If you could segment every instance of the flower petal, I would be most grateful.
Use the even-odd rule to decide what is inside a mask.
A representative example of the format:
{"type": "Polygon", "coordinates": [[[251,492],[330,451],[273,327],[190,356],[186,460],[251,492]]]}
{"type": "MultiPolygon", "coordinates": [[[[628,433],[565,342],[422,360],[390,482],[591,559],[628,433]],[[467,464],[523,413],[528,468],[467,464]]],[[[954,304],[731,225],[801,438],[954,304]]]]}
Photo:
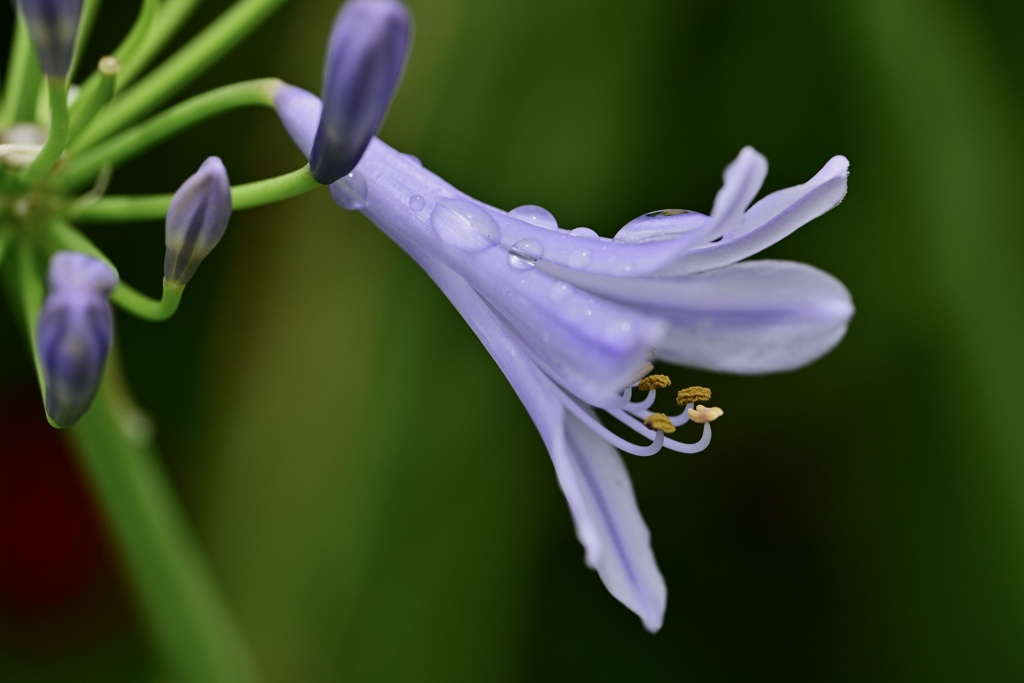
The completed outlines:
{"type": "Polygon", "coordinates": [[[712,370],[744,374],[757,374],[795,369],[814,361],[835,346],[843,336],[854,310],[849,293],[837,279],[811,266],[794,262],[765,260],[740,263],[703,273],[675,278],[614,278],[574,272],[544,263],[537,264],[540,269],[597,295],[638,307],[652,314],[663,316],[672,326],[656,352],[657,357],[675,363],[712,370]]]}
{"type": "MultiPolygon", "coordinates": [[[[574,519],[585,518],[598,535],[600,552],[587,563],[595,568],[610,593],[640,617],[648,631],[656,632],[661,628],[667,599],[667,589],[651,548],[649,531],[639,511],[629,478],[620,456],[612,447],[574,417],[565,415],[566,450],[564,454],[556,448],[551,448],[553,460],[565,459],[583,498],[583,510],[572,508],[574,519]]],[[[566,476],[559,472],[560,482],[566,476]]]]}
{"type": "Polygon", "coordinates": [[[415,252],[415,258],[456,307],[483,343],[511,383],[538,428],[551,456],[561,488],[569,506],[578,538],[584,547],[586,563],[596,570],[610,593],[639,616],[648,630],[654,632],[661,628],[667,598],[667,590],[650,545],[650,534],[638,508],[627,472],[618,453],[573,416],[567,414],[556,397],[557,388],[517,346],[515,338],[472,287],[451,269],[421,252],[415,252]]]}
{"type": "MultiPolygon", "coordinates": [[[[351,179],[368,183],[362,212],[405,249],[421,252],[448,265],[467,281],[519,335],[521,341],[554,372],[572,392],[590,403],[603,405],[617,400],[668,328],[663,321],[613,302],[602,300],[553,280],[533,267],[534,242],[512,244],[513,254],[491,208],[458,195],[453,187],[381,142],[374,139],[351,179]]],[[[532,224],[537,231],[549,232],[532,224]]]]}
{"type": "Polygon", "coordinates": [[[737,262],[759,252],[777,242],[812,220],[822,215],[840,203],[846,194],[849,163],[844,156],[834,156],[809,182],[772,193],[755,203],[746,213],[738,229],[726,234],[721,241],[694,248],[685,254],[670,268],[663,270],[660,274],[678,275],[708,270],[737,262]]]}
{"type": "Polygon", "coordinates": [[[762,187],[768,171],[768,163],[766,158],[752,147],[746,146],[740,152],[734,161],[729,164],[723,174],[723,185],[716,195],[710,216],[712,220],[704,230],[694,233],[696,243],[710,241],[733,230],[740,225],[743,220],[744,213],[762,187]]]}

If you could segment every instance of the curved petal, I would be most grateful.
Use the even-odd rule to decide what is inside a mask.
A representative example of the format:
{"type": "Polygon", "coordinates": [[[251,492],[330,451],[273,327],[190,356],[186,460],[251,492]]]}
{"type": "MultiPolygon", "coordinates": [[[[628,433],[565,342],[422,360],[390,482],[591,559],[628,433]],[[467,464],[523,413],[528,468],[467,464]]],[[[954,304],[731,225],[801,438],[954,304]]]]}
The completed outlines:
{"type": "Polygon", "coordinates": [[[508,379],[536,425],[552,459],[560,486],[569,506],[577,536],[584,548],[586,564],[596,570],[610,593],[639,616],[648,630],[654,632],[661,628],[667,599],[667,590],[650,545],[650,534],[638,508],[629,478],[618,453],[573,416],[567,414],[556,397],[557,389],[518,346],[515,338],[469,283],[451,269],[414,248],[411,254],[446,295],[480,339],[508,379]]]}
{"type": "Polygon", "coordinates": [[[737,228],[743,220],[744,213],[762,187],[768,171],[768,163],[766,158],[752,147],[746,145],[723,172],[723,186],[717,193],[710,215],[712,220],[705,229],[695,234],[700,236],[696,243],[711,241],[737,228]]]}
{"type": "MultiPolygon", "coordinates": [[[[571,415],[565,415],[566,446],[563,454],[552,448],[552,460],[566,459],[572,475],[580,488],[585,508],[582,513],[591,523],[599,536],[601,552],[589,565],[595,568],[610,593],[639,616],[648,631],[656,632],[661,628],[667,599],[667,589],[651,548],[649,531],[639,511],[629,477],[620,456],[611,446],[571,415]]],[[[573,510],[574,518],[580,516],[580,512],[573,510]]]]}
{"type": "Polygon", "coordinates": [[[657,357],[675,363],[712,370],[744,374],[757,374],[795,369],[819,358],[841,340],[854,310],[848,290],[834,277],[808,265],[794,262],[765,260],[740,263],[704,273],[676,278],[614,278],[574,272],[539,262],[538,267],[581,288],[607,298],[632,305],[650,313],[663,316],[672,326],[657,350],[657,357]]]}
{"type": "Polygon", "coordinates": [[[739,228],[725,235],[721,241],[693,248],[669,268],[659,274],[680,275],[708,270],[737,262],[759,252],[777,242],[812,220],[826,213],[840,203],[846,194],[849,163],[844,156],[834,156],[809,182],[772,193],[757,202],[747,211],[739,228]]]}

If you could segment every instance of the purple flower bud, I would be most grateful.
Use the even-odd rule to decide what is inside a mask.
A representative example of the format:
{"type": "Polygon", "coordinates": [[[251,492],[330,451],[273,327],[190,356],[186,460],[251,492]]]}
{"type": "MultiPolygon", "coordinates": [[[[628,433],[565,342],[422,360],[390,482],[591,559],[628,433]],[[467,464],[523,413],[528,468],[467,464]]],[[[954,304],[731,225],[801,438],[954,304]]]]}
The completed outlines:
{"type": "Polygon", "coordinates": [[[322,184],[329,184],[348,174],[358,163],[371,139],[379,130],[401,76],[410,40],[411,20],[405,7],[396,0],[350,0],[339,12],[332,31],[327,53],[322,97],[324,105],[310,156],[311,174],[322,184]]]}
{"type": "Polygon", "coordinates": [[[63,76],[67,74],[71,63],[82,4],[81,0],[18,0],[18,5],[24,17],[37,52],[42,69],[48,76],[63,76]]]}
{"type": "Polygon", "coordinates": [[[223,236],[231,216],[231,202],[230,185],[226,169],[218,157],[208,157],[198,171],[187,179],[175,193],[169,207],[166,219],[164,277],[166,283],[179,288],[184,287],[194,274],[200,263],[212,250],[223,236]]]}
{"type": "Polygon", "coordinates": [[[48,273],[49,290],[37,325],[37,341],[44,374],[46,411],[53,423],[61,427],[71,426],[86,412],[99,386],[113,331],[113,318],[108,296],[118,282],[118,277],[110,267],[95,258],[78,253],[65,251],[54,254],[50,262],[48,273]]]}

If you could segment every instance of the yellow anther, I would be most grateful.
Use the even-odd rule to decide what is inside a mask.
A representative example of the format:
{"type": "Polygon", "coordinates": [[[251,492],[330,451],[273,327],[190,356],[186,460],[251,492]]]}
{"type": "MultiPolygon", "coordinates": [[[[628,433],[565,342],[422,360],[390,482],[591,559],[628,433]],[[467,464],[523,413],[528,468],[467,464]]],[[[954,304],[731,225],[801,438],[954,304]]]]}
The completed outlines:
{"type": "Polygon", "coordinates": [[[671,382],[670,378],[668,376],[659,374],[650,375],[640,380],[637,386],[638,390],[646,391],[662,389],[670,386],[671,382]]]}
{"type": "Polygon", "coordinates": [[[687,413],[691,420],[696,423],[702,424],[714,421],[723,415],[724,411],[720,408],[716,407],[707,407],[703,405],[697,405],[696,407],[688,410],[687,413]]]}
{"type": "Polygon", "coordinates": [[[652,429],[660,431],[666,434],[670,434],[675,432],[676,428],[665,414],[661,413],[654,413],[644,419],[644,425],[652,429]]]}
{"type": "Polygon", "coordinates": [[[687,388],[683,389],[678,392],[676,401],[679,406],[683,406],[689,403],[696,403],[700,401],[709,401],[711,396],[711,391],[708,387],[692,386],[687,388]]]}

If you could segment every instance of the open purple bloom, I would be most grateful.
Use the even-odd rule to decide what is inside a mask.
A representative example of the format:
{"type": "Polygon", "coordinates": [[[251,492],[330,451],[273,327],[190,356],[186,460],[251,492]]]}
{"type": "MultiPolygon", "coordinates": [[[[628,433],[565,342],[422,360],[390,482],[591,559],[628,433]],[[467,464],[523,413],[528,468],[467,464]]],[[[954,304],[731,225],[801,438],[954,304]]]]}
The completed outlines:
{"type": "Polygon", "coordinates": [[[110,267],[95,258],[77,252],[61,251],[52,256],[48,271],[49,290],[37,325],[37,342],[44,373],[46,411],[53,423],[62,427],[72,426],[85,413],[91,403],[100,383],[113,332],[113,321],[109,295],[118,282],[118,277],[110,267]]]}
{"type": "MultiPolygon", "coordinates": [[[[848,162],[836,156],[806,184],[772,193],[751,205],[768,171],[765,157],[748,147],[727,168],[710,214],[671,210],[648,213],[627,224],[614,238],[602,238],[589,229],[560,230],[554,217],[540,206],[524,206],[505,212],[466,196],[411,158],[374,139],[352,174],[331,185],[332,194],[342,207],[359,209],[416,260],[448,296],[496,360],[531,415],[551,455],[589,566],[595,568],[611,593],[639,616],[648,630],[661,628],[667,594],[626,471],[615,449],[646,456],[665,448],[686,454],[704,449],[711,439],[708,422],[698,443],[683,443],[645,425],[655,393],[633,402],[630,388],[651,369],[650,361],[660,359],[700,368],[748,374],[794,369],[817,359],[840,342],[854,309],[848,291],[837,279],[808,265],[783,261],[737,262],[767,247],[838,204],[845,194],[848,162]],[[632,429],[648,443],[639,445],[618,437],[601,424],[599,411],[632,429]]],[[[313,94],[288,86],[277,95],[277,112],[298,147],[308,156],[321,108],[313,94]]],[[[676,427],[690,419],[687,410],[668,420],[676,427]]]]}
{"type": "Polygon", "coordinates": [[[67,74],[72,59],[82,4],[81,0],[18,0],[17,4],[25,18],[29,33],[35,46],[43,72],[50,76],[63,76],[67,74]]]}
{"type": "Polygon", "coordinates": [[[411,35],[411,20],[405,6],[396,0],[349,0],[338,13],[332,32],[324,72],[323,100],[328,114],[320,119],[310,156],[311,173],[320,183],[329,184],[348,174],[355,166],[373,136],[378,132],[397,87],[405,61],[411,35]]]}

